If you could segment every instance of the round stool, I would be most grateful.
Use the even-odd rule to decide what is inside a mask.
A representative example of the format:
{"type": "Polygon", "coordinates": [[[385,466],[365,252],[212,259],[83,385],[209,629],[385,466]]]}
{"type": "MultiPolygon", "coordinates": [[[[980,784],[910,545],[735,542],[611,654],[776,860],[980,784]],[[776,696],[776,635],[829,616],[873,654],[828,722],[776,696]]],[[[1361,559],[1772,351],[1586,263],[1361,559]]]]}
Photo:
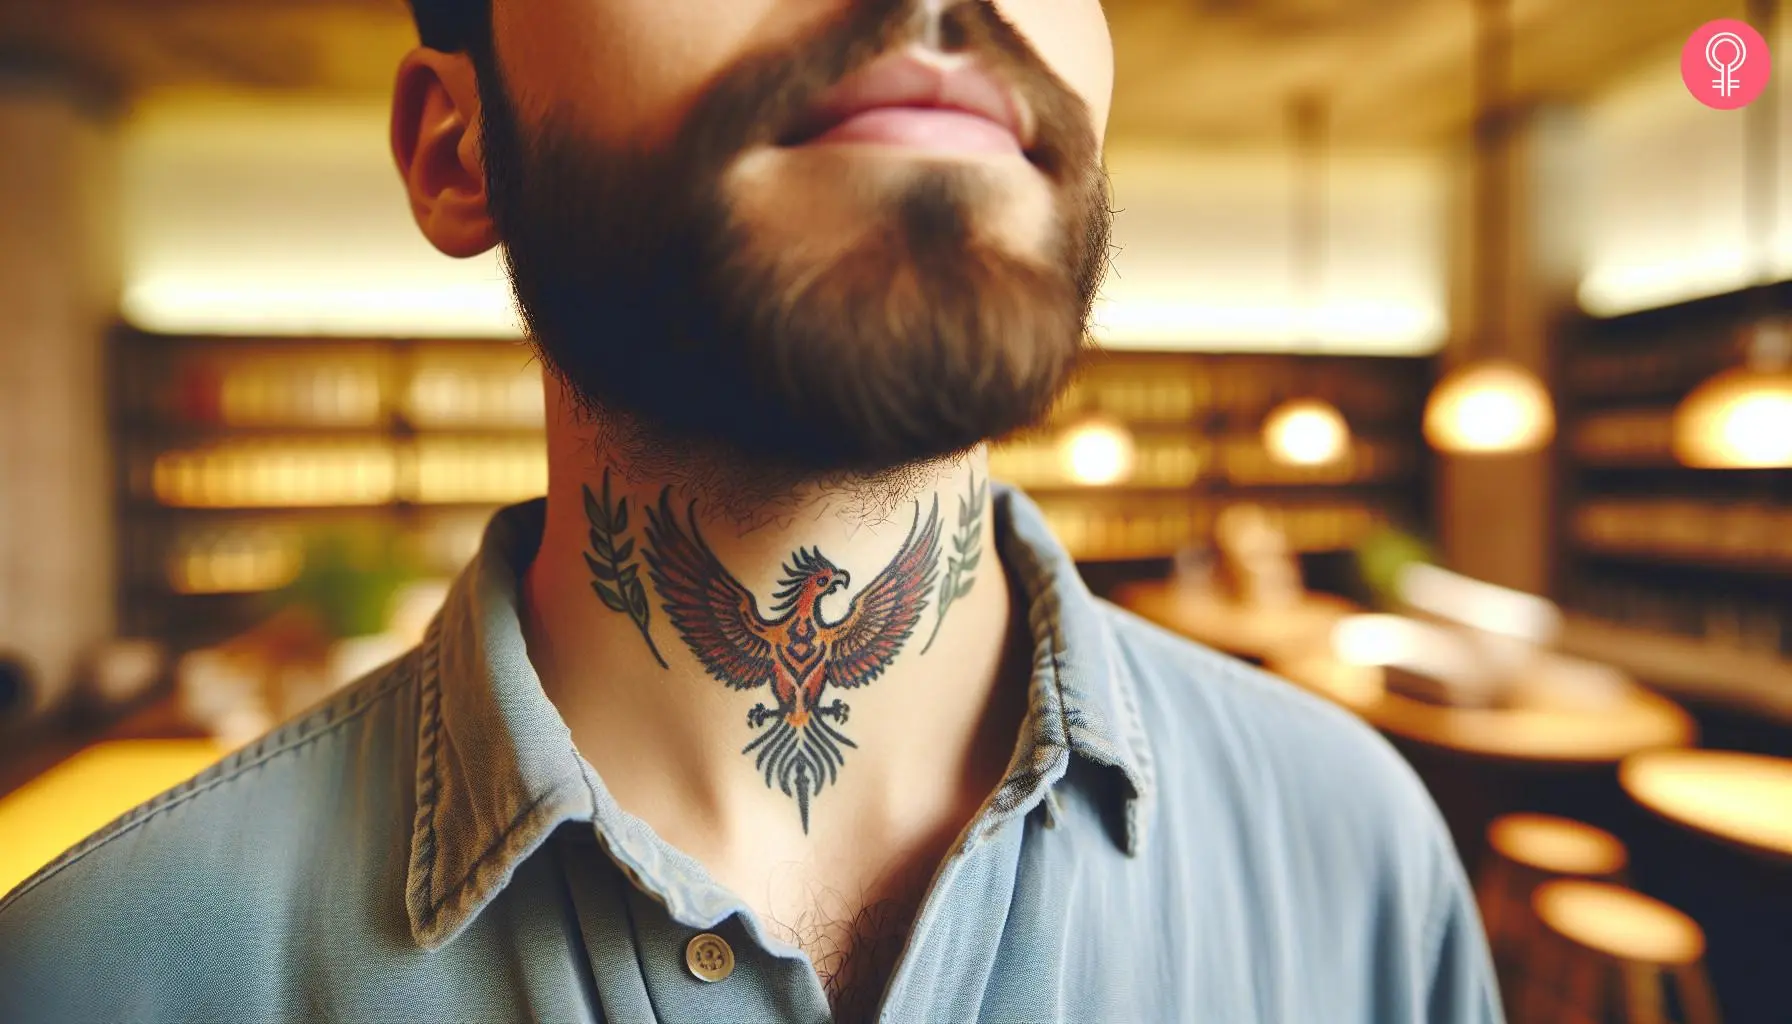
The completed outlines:
{"type": "Polygon", "coordinates": [[[1629,855],[1623,843],[1603,830],[1576,821],[1546,815],[1521,813],[1502,816],[1489,825],[1487,836],[1489,853],[1477,884],[1477,897],[1506,1005],[1520,1006],[1528,983],[1527,969],[1540,930],[1530,900],[1538,885],[1565,877],[1623,882],[1629,855]]]}
{"type": "Polygon", "coordinates": [[[1533,909],[1551,939],[1547,962],[1554,967],[1555,985],[1532,984],[1520,1020],[1597,1024],[1614,1019],[1636,1024],[1660,1024],[1671,1020],[1691,1024],[1718,1024],[1719,1014],[1703,966],[1704,932],[1690,917],[1665,904],[1619,885],[1564,879],[1539,886],[1533,897],[1533,909]]]}

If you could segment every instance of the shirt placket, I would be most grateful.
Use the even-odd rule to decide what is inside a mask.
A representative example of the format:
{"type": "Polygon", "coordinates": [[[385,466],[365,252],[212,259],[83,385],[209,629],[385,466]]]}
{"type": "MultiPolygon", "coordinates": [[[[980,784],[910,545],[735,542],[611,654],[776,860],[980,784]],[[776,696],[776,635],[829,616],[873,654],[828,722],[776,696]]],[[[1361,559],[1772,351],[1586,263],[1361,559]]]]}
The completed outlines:
{"type": "Polygon", "coordinates": [[[774,955],[753,939],[738,913],[704,928],[673,920],[664,904],[630,880],[595,843],[569,844],[563,859],[569,895],[578,920],[599,1001],[607,1020],[679,1022],[709,1021],[823,1023],[831,1020],[826,998],[813,969],[805,959],[774,955]]]}
{"type": "Polygon", "coordinates": [[[1025,832],[1024,811],[983,832],[946,861],[910,933],[910,939],[890,983],[878,1020],[887,1022],[971,1020],[981,1004],[1002,945],[1025,832]]]}

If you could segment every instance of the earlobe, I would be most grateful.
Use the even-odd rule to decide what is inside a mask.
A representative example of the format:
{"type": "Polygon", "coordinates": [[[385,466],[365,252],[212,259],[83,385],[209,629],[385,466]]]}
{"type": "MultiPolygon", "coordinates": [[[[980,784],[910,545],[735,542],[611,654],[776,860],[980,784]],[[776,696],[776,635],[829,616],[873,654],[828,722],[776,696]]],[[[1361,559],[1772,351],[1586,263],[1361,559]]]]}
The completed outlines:
{"type": "Polygon", "coordinates": [[[407,55],[400,66],[394,95],[391,122],[391,146],[420,231],[437,249],[450,256],[464,258],[487,252],[499,242],[490,213],[479,142],[479,97],[473,65],[467,56],[420,48],[407,55]]]}

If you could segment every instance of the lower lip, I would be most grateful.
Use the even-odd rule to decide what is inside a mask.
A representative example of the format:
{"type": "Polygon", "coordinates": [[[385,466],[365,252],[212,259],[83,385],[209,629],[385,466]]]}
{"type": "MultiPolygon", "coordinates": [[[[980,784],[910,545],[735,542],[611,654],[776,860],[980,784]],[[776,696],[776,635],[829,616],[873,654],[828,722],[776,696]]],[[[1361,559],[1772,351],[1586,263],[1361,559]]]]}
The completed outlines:
{"type": "Polygon", "coordinates": [[[852,116],[805,144],[872,144],[950,153],[1017,154],[1022,150],[1014,134],[994,121],[960,110],[892,107],[872,109],[852,116]]]}

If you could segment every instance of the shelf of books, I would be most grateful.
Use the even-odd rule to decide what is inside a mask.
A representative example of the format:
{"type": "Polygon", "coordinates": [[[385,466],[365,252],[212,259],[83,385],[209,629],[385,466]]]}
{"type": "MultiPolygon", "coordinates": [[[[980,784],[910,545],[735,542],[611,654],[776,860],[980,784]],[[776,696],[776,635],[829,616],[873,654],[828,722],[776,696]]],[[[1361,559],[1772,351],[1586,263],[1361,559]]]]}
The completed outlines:
{"type": "Polygon", "coordinates": [[[1306,553],[1346,550],[1380,525],[1421,526],[1427,518],[1429,465],[1418,427],[1430,372],[1427,360],[1210,354],[1110,353],[1090,364],[1046,426],[994,449],[991,474],[1026,489],[1041,506],[1066,546],[1083,562],[1163,559],[1207,539],[1220,510],[1246,501],[1264,507],[1286,532],[1291,548],[1306,553]],[[1263,421],[1276,406],[1292,398],[1323,398],[1344,414],[1352,439],[1343,456],[1318,466],[1287,465],[1273,458],[1262,440],[1263,421]],[[1102,485],[1075,482],[1061,443],[1077,424],[1094,418],[1121,426],[1132,439],[1132,471],[1126,479],[1102,485]]]}
{"type": "MultiPolygon", "coordinates": [[[[123,627],[135,633],[206,643],[248,626],[325,551],[350,570],[448,576],[470,557],[494,508],[544,493],[547,475],[540,376],[529,348],[517,342],[176,338],[124,331],[115,338],[112,416],[117,458],[123,627]]],[[[1204,539],[1220,509],[1245,500],[1267,508],[1303,552],[1345,549],[1382,522],[1423,523],[1427,473],[1417,425],[1429,368],[1424,360],[1110,353],[1092,362],[1046,426],[995,448],[992,473],[1031,492],[1075,555],[1085,561],[1157,560],[1204,539]],[[1260,438],[1262,420],[1277,403],[1294,396],[1323,397],[1344,412],[1353,432],[1349,451],[1323,468],[1288,467],[1271,459],[1260,438]],[[1072,482],[1060,452],[1064,432],[1093,414],[1124,426],[1135,446],[1131,473],[1103,487],[1072,482]]]]}
{"type": "MultiPolygon", "coordinates": [[[[1673,410],[1704,379],[1745,362],[1743,331],[1759,309],[1756,297],[1737,293],[1580,325],[1568,332],[1561,365],[1563,422],[1560,596],[1571,609],[1624,626],[1711,643],[1714,649],[1792,658],[1792,496],[1792,471],[1692,469],[1677,463],[1672,448],[1673,410]]],[[[1792,308],[1792,285],[1780,285],[1773,298],[1779,309],[1792,308]]]]}
{"type": "Polygon", "coordinates": [[[343,570],[441,577],[453,574],[475,550],[486,519],[495,507],[544,493],[547,476],[540,379],[529,350],[516,342],[174,338],[121,330],[113,342],[112,419],[117,459],[122,627],[134,633],[202,643],[233,634],[266,613],[268,598],[294,582],[327,551],[343,570]]]}

